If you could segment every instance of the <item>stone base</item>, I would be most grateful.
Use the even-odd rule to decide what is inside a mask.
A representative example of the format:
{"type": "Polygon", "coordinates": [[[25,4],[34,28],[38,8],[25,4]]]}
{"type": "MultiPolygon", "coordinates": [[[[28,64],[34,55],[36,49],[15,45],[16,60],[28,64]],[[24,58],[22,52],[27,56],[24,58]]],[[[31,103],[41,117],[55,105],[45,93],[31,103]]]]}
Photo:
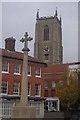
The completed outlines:
{"type": "Polygon", "coordinates": [[[36,118],[36,109],[34,107],[28,106],[14,106],[13,109],[12,113],[11,118],[36,118]]]}

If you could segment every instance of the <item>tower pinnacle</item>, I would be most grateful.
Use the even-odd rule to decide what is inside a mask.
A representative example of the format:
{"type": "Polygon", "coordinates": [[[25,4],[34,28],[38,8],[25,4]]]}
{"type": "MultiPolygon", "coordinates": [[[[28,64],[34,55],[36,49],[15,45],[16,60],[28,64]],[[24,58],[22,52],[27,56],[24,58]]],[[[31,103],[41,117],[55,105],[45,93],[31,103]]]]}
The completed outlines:
{"type": "Polygon", "coordinates": [[[39,18],[39,8],[37,12],[36,18],[39,18]]]}
{"type": "Polygon", "coordinates": [[[61,14],[60,16],[60,25],[62,23],[61,14]]]}
{"type": "Polygon", "coordinates": [[[57,8],[56,6],[55,14],[56,18],[58,14],[57,13],[57,8]]]}

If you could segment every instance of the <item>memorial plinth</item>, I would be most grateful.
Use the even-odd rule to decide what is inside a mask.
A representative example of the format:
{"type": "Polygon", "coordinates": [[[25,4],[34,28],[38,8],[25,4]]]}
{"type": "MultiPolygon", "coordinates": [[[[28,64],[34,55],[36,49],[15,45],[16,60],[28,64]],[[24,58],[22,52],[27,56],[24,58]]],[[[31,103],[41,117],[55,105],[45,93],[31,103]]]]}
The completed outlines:
{"type": "Polygon", "coordinates": [[[26,37],[24,38],[23,38],[19,41],[24,42],[24,47],[22,51],[23,51],[24,58],[23,59],[23,68],[22,77],[21,92],[21,98],[19,103],[15,103],[17,104],[13,107],[11,118],[36,118],[36,108],[34,107],[29,106],[28,101],[28,50],[29,52],[28,45],[28,41],[31,41],[33,39],[30,37],[28,37],[27,31],[24,36],[26,37]]]}
{"type": "Polygon", "coordinates": [[[12,117],[10,118],[36,118],[36,111],[34,107],[26,106],[19,106],[21,105],[13,107],[12,117]]]}

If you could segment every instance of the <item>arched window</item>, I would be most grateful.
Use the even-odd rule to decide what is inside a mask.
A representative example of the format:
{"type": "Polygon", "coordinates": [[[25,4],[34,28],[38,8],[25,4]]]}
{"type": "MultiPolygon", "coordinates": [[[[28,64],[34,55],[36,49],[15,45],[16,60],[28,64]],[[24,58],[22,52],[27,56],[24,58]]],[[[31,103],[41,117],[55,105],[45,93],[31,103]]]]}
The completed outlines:
{"type": "Polygon", "coordinates": [[[44,40],[49,40],[49,28],[47,24],[44,28],[44,40]]]}

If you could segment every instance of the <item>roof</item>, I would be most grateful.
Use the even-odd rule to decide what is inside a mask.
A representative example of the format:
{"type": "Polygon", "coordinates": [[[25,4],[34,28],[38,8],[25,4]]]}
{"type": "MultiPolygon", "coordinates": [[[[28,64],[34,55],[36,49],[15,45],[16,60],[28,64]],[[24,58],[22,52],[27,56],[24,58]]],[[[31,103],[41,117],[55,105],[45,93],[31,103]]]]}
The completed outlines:
{"type": "MultiPolygon", "coordinates": [[[[23,60],[23,53],[22,52],[12,51],[7,50],[3,49],[0,48],[0,56],[8,58],[16,59],[21,60],[23,60]]],[[[47,64],[43,62],[43,61],[31,56],[28,56],[28,60],[31,62],[41,63],[42,64],[47,64]]]]}
{"type": "Polygon", "coordinates": [[[58,80],[62,78],[64,73],[67,69],[67,66],[69,65],[65,64],[52,64],[54,65],[50,65],[45,68],[44,69],[44,79],[46,80],[50,80],[48,81],[53,80],[58,80]]]}
{"type": "Polygon", "coordinates": [[[55,72],[53,73],[57,72],[61,72],[65,71],[68,65],[69,64],[52,64],[54,65],[50,65],[45,68],[45,73],[50,73],[55,72]]]}

